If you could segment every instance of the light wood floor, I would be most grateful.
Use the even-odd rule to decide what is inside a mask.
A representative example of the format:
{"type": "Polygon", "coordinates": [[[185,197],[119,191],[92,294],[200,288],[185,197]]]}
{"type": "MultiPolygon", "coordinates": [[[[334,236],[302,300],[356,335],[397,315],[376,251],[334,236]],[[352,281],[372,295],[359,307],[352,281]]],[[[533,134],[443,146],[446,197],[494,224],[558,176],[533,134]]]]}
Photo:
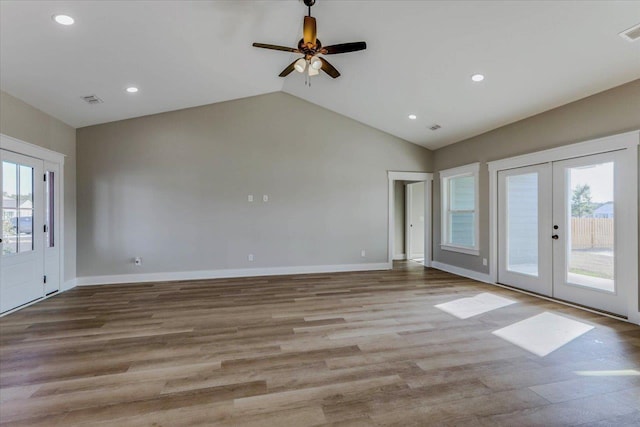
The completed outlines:
{"type": "Polygon", "coordinates": [[[0,422],[4,425],[47,426],[135,426],[226,425],[269,426],[465,425],[548,426],[573,425],[613,426],[640,425],[640,377],[629,370],[640,370],[640,327],[415,265],[397,263],[393,271],[88,287],[78,288],[0,319],[0,422]],[[545,311],[553,312],[593,324],[596,328],[542,359],[491,334],[492,331],[545,311]],[[439,310],[433,305],[487,291],[515,299],[519,303],[462,321],[439,310]],[[586,371],[606,371],[603,376],[581,376],[586,371]]]}

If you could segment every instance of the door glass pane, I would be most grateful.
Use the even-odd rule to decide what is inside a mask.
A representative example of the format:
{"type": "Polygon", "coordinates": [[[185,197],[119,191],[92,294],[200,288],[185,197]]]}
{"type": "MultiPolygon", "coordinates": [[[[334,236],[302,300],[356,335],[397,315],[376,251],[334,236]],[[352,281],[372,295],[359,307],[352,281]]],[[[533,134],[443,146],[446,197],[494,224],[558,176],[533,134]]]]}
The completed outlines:
{"type": "Polygon", "coordinates": [[[47,229],[47,247],[55,247],[55,199],[54,186],[55,180],[55,173],[51,171],[47,171],[46,176],[45,194],[46,205],[45,214],[47,229]]]}
{"type": "Polygon", "coordinates": [[[3,213],[2,232],[3,238],[3,254],[33,251],[33,207],[34,171],[32,167],[17,164],[9,162],[3,162],[2,166],[3,180],[3,213]]]}
{"type": "Polygon", "coordinates": [[[614,163],[609,162],[581,167],[569,168],[567,173],[568,181],[568,204],[570,208],[568,212],[570,228],[568,232],[567,247],[568,261],[567,282],[611,292],[615,291],[614,274],[614,163]]]}
{"type": "Polygon", "coordinates": [[[520,175],[508,176],[506,181],[507,209],[507,270],[527,275],[538,276],[538,172],[520,175]]]}
{"type": "Polygon", "coordinates": [[[18,169],[16,164],[8,162],[2,162],[3,186],[3,205],[2,220],[2,254],[11,254],[16,253],[18,249],[17,228],[17,221],[18,215],[17,204],[18,186],[17,173],[18,169]]]}

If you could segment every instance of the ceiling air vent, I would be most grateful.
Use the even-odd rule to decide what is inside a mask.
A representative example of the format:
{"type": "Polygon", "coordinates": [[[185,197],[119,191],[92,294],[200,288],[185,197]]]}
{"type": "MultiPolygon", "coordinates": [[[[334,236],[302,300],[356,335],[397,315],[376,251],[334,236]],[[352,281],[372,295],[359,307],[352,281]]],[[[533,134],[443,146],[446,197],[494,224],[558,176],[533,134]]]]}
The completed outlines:
{"type": "Polygon", "coordinates": [[[82,99],[86,102],[90,104],[96,104],[103,103],[103,100],[98,97],[95,95],[90,95],[86,96],[83,96],[82,99]]]}
{"type": "Polygon", "coordinates": [[[435,124],[429,127],[430,130],[435,131],[441,128],[441,126],[437,124],[435,124]]]}
{"type": "Polygon", "coordinates": [[[622,38],[630,42],[636,41],[640,39],[640,24],[638,24],[618,34],[622,37],[622,38]]]}

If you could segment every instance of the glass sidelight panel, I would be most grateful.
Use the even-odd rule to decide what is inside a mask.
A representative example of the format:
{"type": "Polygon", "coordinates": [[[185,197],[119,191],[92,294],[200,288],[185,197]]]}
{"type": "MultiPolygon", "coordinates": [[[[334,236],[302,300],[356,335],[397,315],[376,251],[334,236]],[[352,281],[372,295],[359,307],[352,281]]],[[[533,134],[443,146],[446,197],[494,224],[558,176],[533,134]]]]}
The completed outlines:
{"type": "Polygon", "coordinates": [[[2,165],[3,183],[3,208],[2,217],[3,255],[34,251],[33,233],[34,191],[34,171],[32,167],[4,161],[2,165]]]}
{"type": "Polygon", "coordinates": [[[47,230],[47,239],[46,246],[50,248],[55,247],[55,175],[53,171],[47,171],[46,174],[45,197],[45,219],[47,230]]]}
{"type": "Polygon", "coordinates": [[[539,270],[538,255],[538,173],[519,174],[506,177],[507,216],[507,269],[514,272],[538,277],[539,270]]]}
{"type": "Polygon", "coordinates": [[[17,178],[18,168],[16,164],[8,162],[2,162],[3,186],[2,236],[3,243],[2,248],[2,254],[13,254],[18,252],[18,236],[17,224],[18,212],[17,208],[18,204],[17,196],[18,192],[18,180],[17,178]]]}
{"type": "Polygon", "coordinates": [[[568,205],[567,213],[570,225],[567,238],[567,282],[573,284],[610,292],[615,292],[615,276],[614,263],[615,259],[614,242],[615,215],[614,208],[614,162],[607,162],[588,166],[572,167],[567,169],[568,205]]]}

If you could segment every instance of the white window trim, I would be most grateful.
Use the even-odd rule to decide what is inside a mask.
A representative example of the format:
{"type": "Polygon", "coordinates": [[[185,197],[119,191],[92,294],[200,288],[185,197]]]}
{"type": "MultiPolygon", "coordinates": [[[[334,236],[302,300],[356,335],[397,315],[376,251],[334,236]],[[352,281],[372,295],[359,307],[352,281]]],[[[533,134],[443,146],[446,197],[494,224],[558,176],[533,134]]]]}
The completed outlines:
{"type": "Polygon", "coordinates": [[[479,170],[480,162],[443,170],[439,172],[441,189],[441,242],[440,246],[442,250],[457,252],[470,255],[479,256],[479,170]],[[448,216],[449,196],[448,185],[449,179],[469,175],[473,176],[475,185],[474,222],[474,246],[463,246],[446,243],[449,229],[448,216]]]}

